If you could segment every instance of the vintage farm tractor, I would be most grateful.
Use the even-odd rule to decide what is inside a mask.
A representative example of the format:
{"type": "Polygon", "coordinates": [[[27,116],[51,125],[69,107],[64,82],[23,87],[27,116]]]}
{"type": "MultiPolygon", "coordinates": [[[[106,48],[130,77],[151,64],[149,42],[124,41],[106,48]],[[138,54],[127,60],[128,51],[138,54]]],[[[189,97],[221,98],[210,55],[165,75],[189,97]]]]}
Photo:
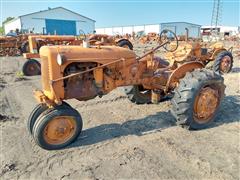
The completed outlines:
{"type": "Polygon", "coordinates": [[[213,70],[215,72],[222,74],[228,73],[231,71],[233,64],[232,48],[228,49],[224,48],[223,43],[219,42],[211,45],[208,48],[207,45],[203,45],[201,42],[197,41],[196,42],[192,41],[193,42],[186,40],[188,41],[181,41],[181,43],[178,48],[175,52],[167,52],[165,56],[165,58],[169,60],[171,62],[179,63],[183,61],[194,60],[201,62],[208,68],[213,70]]]}
{"type": "Polygon", "coordinates": [[[21,55],[23,53],[22,44],[23,44],[27,41],[28,35],[29,34],[19,34],[21,35],[13,36],[0,36],[0,57],[3,56],[12,56],[21,55]]]}
{"type": "Polygon", "coordinates": [[[36,61],[36,58],[40,58],[39,51],[40,48],[45,45],[77,45],[83,45],[84,42],[86,42],[90,45],[119,45],[117,46],[128,48],[132,50],[133,46],[129,40],[121,38],[122,39],[116,39],[113,37],[107,35],[95,34],[94,35],[90,35],[86,36],[85,34],[82,38],[79,38],[75,36],[71,36],[51,35],[33,35],[28,37],[28,41],[23,44],[22,47],[26,53],[23,54],[24,58],[28,59],[27,60],[24,64],[22,68],[22,71],[24,75],[29,76],[40,75],[41,73],[41,65],[37,59],[36,61]]]}
{"type": "Polygon", "coordinates": [[[97,96],[101,97],[118,87],[123,87],[130,100],[135,103],[157,103],[167,96],[172,95],[172,107],[171,111],[176,120],[177,124],[190,129],[199,129],[204,128],[212,122],[215,117],[224,94],[225,86],[223,83],[223,78],[218,74],[204,68],[203,62],[192,60],[179,62],[172,64],[165,60],[154,55],[157,50],[162,47],[169,51],[173,51],[178,47],[178,42],[175,35],[170,31],[165,31],[161,33],[161,37],[167,37],[162,34],[171,34],[170,38],[163,38],[162,43],[141,57],[137,57],[134,52],[126,48],[122,48],[115,46],[98,46],[87,48],[80,46],[45,46],[40,49],[40,53],[42,66],[42,90],[34,91],[35,96],[39,103],[33,110],[30,115],[28,121],[28,128],[36,143],[41,147],[48,150],[59,149],[68,145],[76,139],[81,132],[83,124],[80,114],[63,100],[72,99],[76,99],[80,101],[86,101],[97,96]]]}
{"type": "Polygon", "coordinates": [[[79,40],[74,36],[69,36],[51,35],[32,35],[28,37],[28,41],[26,41],[22,46],[22,50],[23,48],[25,53],[23,53],[24,58],[28,59],[27,60],[24,64],[22,68],[22,70],[23,74],[27,76],[40,75],[41,73],[41,65],[36,59],[36,58],[40,58],[39,51],[40,48],[45,45],[79,45],[83,42],[79,40]]]}

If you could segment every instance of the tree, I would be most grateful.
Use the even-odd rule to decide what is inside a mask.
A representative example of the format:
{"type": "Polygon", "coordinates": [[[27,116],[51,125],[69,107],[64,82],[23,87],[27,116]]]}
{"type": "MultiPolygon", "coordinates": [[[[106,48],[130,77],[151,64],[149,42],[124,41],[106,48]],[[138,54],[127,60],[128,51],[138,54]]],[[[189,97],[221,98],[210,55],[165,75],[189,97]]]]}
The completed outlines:
{"type": "Polygon", "coordinates": [[[0,27],[0,35],[3,35],[4,33],[4,28],[2,27],[0,27]]]}
{"type": "Polygon", "coordinates": [[[7,17],[3,22],[2,24],[4,25],[6,23],[14,19],[14,17],[7,17]]]}

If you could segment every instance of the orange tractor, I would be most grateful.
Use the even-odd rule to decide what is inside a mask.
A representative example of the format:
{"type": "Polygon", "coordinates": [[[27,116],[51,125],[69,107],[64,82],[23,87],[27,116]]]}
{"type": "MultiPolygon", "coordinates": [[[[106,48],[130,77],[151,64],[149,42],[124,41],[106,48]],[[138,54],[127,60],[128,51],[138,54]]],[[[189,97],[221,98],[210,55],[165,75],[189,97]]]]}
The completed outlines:
{"type": "Polygon", "coordinates": [[[228,49],[224,48],[223,43],[219,42],[214,44],[209,45],[211,46],[204,45],[200,42],[196,41],[197,42],[183,41],[182,41],[178,48],[175,52],[169,52],[165,54],[165,58],[167,59],[171,62],[179,62],[183,61],[194,60],[202,62],[206,67],[212,69],[216,72],[221,74],[228,73],[231,71],[233,64],[233,57],[231,51],[232,48],[228,49]]]}
{"type": "Polygon", "coordinates": [[[49,35],[32,35],[28,37],[28,42],[27,40],[24,44],[23,42],[22,48],[26,53],[23,54],[24,58],[28,59],[27,60],[24,64],[22,70],[23,74],[27,76],[41,75],[41,67],[40,63],[36,60],[36,58],[40,58],[39,51],[40,48],[45,45],[51,45],[49,46],[56,45],[82,45],[86,43],[90,45],[119,45],[117,46],[128,48],[132,50],[133,49],[133,45],[132,44],[129,40],[121,38],[122,39],[117,39],[113,37],[106,35],[96,34],[94,35],[90,35],[86,36],[85,34],[83,38],[80,38],[75,36],[71,36],[49,35]]]}
{"type": "Polygon", "coordinates": [[[175,51],[178,45],[176,35],[170,31],[164,31],[164,37],[171,37],[163,39],[160,45],[138,58],[135,53],[128,49],[115,46],[97,46],[93,47],[73,46],[47,46],[41,47],[40,52],[42,71],[42,90],[38,90],[34,92],[36,98],[39,103],[33,110],[30,115],[28,121],[28,128],[30,133],[37,144],[44,149],[50,150],[63,148],[73,142],[81,132],[83,125],[81,115],[64,101],[68,99],[76,99],[80,101],[86,101],[97,96],[102,97],[118,87],[123,87],[130,100],[135,103],[153,103],[158,103],[164,98],[170,95],[172,96],[172,107],[171,111],[176,120],[177,124],[190,129],[199,129],[207,127],[214,119],[224,95],[225,86],[223,83],[223,78],[218,74],[203,68],[204,64],[198,61],[192,60],[177,62],[173,64],[166,60],[155,56],[155,52],[162,47],[169,51],[175,51]]]}

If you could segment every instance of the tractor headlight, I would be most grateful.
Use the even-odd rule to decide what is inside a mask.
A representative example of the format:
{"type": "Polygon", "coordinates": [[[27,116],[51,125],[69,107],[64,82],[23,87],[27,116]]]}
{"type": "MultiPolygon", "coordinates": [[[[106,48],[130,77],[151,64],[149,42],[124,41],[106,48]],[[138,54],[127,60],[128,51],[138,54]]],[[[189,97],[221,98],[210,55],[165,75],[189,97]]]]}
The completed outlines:
{"type": "Polygon", "coordinates": [[[63,55],[59,54],[57,56],[57,62],[60,66],[61,65],[64,63],[65,59],[63,55]]]}

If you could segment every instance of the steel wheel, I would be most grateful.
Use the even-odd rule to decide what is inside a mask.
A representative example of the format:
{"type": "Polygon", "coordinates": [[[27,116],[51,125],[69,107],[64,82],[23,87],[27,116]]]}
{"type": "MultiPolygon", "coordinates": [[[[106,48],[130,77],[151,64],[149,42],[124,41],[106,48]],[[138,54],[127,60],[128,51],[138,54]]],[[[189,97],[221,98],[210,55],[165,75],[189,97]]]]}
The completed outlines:
{"type": "Polygon", "coordinates": [[[218,90],[216,90],[210,87],[204,87],[206,88],[202,88],[197,96],[195,101],[194,104],[194,115],[195,121],[196,121],[200,124],[207,123],[212,117],[217,109],[218,106],[220,101],[220,98],[218,90]]]}
{"type": "Polygon", "coordinates": [[[66,142],[73,137],[73,136],[76,131],[76,123],[73,117],[71,116],[61,116],[53,118],[49,123],[48,123],[44,129],[44,140],[49,144],[57,145],[62,144],[66,142]]]}

